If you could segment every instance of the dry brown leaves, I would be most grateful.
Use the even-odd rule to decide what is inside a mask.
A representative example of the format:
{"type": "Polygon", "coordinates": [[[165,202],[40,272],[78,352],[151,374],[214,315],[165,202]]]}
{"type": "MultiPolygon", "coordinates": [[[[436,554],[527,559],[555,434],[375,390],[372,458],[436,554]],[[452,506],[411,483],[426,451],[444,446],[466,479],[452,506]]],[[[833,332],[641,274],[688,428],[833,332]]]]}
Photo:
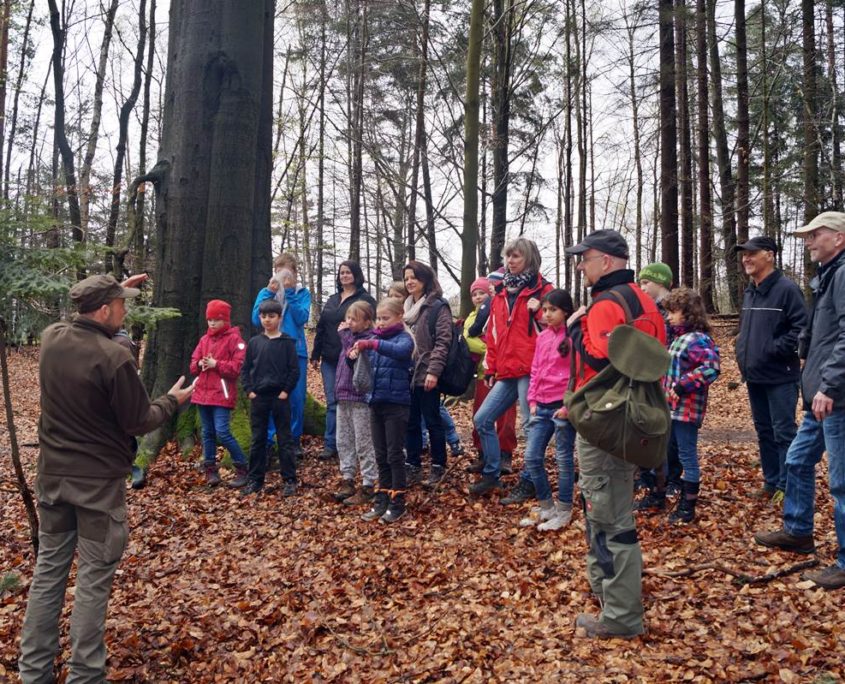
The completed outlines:
{"type": "MultiPolygon", "coordinates": [[[[574,681],[589,678],[604,681],[837,681],[845,677],[842,594],[816,590],[795,574],[757,585],[739,585],[729,574],[710,568],[677,578],[664,575],[698,566],[722,566],[739,573],[758,576],[805,559],[756,547],[751,540],[754,530],[779,526],[778,510],[748,498],[760,481],[745,388],[727,389],[738,379],[729,338],[720,332],[725,371],[712,392],[711,410],[702,439],[703,485],[698,522],[688,526],[668,526],[665,516],[642,518],[639,525],[647,575],[643,578],[648,635],[632,642],[596,642],[576,637],[573,622],[578,612],[597,610],[584,575],[585,546],[581,513],[564,533],[543,534],[516,526],[525,509],[502,508],[495,500],[471,501],[465,494],[469,479],[460,463],[436,497],[415,491],[410,496],[411,515],[395,526],[365,523],[329,498],[338,478],[336,466],[315,461],[321,440],[307,440],[301,495],[285,501],[278,497],[278,475],[271,475],[267,494],[248,502],[223,487],[207,492],[195,467],[169,452],[159,457],[146,490],[128,493],[132,534],[114,587],[107,627],[110,680],[196,682],[259,681],[574,681]]],[[[0,574],[20,574],[24,589],[0,595],[0,679],[14,678],[20,627],[33,566],[22,507],[13,486],[7,448],[1,462],[0,574]]],[[[24,443],[34,443],[37,417],[37,357],[32,349],[11,357],[19,435],[24,443]]],[[[836,551],[824,467],[820,471],[816,538],[822,563],[830,563],[836,551]]],[[[452,411],[469,445],[470,407],[452,411]]],[[[66,659],[69,602],[62,617],[63,654],[66,659]]],[[[30,478],[34,476],[35,448],[24,452],[30,478]]],[[[311,373],[308,384],[319,393],[319,376],[311,373]]]]}

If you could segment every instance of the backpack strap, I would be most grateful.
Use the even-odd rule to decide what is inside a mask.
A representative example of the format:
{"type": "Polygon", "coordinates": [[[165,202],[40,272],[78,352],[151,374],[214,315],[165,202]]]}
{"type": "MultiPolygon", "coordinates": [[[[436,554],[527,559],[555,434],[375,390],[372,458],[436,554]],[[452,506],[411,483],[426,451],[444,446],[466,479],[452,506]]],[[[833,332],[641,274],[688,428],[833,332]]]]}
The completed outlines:
{"type": "Polygon", "coordinates": [[[440,312],[443,307],[449,307],[448,302],[443,298],[439,298],[435,304],[429,309],[428,320],[430,336],[433,343],[436,338],[436,323],[440,312]]]}

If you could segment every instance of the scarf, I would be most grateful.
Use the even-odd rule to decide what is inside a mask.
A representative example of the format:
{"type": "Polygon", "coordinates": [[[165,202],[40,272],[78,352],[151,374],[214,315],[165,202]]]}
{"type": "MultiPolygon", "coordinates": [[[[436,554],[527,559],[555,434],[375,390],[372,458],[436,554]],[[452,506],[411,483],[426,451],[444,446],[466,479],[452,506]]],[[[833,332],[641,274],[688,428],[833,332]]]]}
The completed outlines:
{"type": "Polygon", "coordinates": [[[210,328],[209,326],[207,333],[210,337],[215,337],[220,335],[228,331],[232,326],[227,323],[222,326],[216,329],[210,328]]]}
{"type": "Polygon", "coordinates": [[[425,303],[427,299],[427,296],[422,296],[415,304],[412,296],[410,294],[404,303],[404,310],[405,312],[403,318],[406,323],[413,328],[416,324],[421,312],[422,307],[425,303]]]}
{"type": "Polygon", "coordinates": [[[405,327],[403,323],[400,322],[384,328],[376,328],[372,331],[374,335],[380,338],[385,339],[389,338],[403,331],[405,327]]]}
{"type": "Polygon", "coordinates": [[[514,293],[519,291],[535,280],[536,275],[533,271],[525,270],[517,274],[506,272],[503,279],[504,286],[509,293],[514,293]]]}

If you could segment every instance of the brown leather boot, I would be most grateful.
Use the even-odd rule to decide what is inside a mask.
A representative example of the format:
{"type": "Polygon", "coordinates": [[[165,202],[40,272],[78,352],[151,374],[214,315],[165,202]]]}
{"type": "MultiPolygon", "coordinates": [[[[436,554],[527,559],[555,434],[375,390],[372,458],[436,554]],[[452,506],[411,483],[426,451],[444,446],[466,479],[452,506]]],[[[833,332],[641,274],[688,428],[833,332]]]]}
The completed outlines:
{"type": "Polygon", "coordinates": [[[216,464],[206,464],[204,467],[206,485],[210,487],[215,487],[221,483],[221,480],[219,476],[218,468],[216,464]]]}
{"type": "Polygon", "coordinates": [[[367,486],[365,485],[358,489],[358,491],[354,495],[343,500],[343,504],[348,506],[365,505],[370,505],[374,496],[374,490],[373,486],[367,486]]]}
{"type": "Polygon", "coordinates": [[[355,488],[353,480],[342,479],[339,488],[333,495],[333,497],[336,501],[341,502],[355,494],[355,488]]]}

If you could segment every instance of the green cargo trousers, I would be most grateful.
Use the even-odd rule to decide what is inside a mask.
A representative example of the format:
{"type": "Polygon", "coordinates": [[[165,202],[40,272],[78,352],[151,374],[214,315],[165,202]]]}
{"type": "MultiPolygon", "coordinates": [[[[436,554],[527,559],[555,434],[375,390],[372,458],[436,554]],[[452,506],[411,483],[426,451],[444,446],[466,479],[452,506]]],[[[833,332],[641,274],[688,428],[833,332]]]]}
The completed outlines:
{"type": "Polygon", "coordinates": [[[21,635],[21,653],[19,661],[19,673],[24,684],[54,682],[54,661],[59,649],[59,620],[64,602],[68,576],[75,552],[78,548],[77,578],[70,624],[71,654],[67,684],[102,682],[106,680],[106,650],[104,640],[106,614],[114,575],[127,541],[126,507],[122,505],[101,511],[64,502],[48,502],[41,500],[39,504],[39,550],[21,635]]]}
{"type": "Polygon", "coordinates": [[[638,467],[613,456],[587,442],[579,435],[577,441],[580,474],[579,485],[584,501],[587,535],[589,546],[587,558],[587,572],[592,591],[601,599],[603,606],[600,620],[613,632],[627,634],[641,634],[643,629],[642,578],[642,557],[633,515],[633,482],[638,467]]]}

